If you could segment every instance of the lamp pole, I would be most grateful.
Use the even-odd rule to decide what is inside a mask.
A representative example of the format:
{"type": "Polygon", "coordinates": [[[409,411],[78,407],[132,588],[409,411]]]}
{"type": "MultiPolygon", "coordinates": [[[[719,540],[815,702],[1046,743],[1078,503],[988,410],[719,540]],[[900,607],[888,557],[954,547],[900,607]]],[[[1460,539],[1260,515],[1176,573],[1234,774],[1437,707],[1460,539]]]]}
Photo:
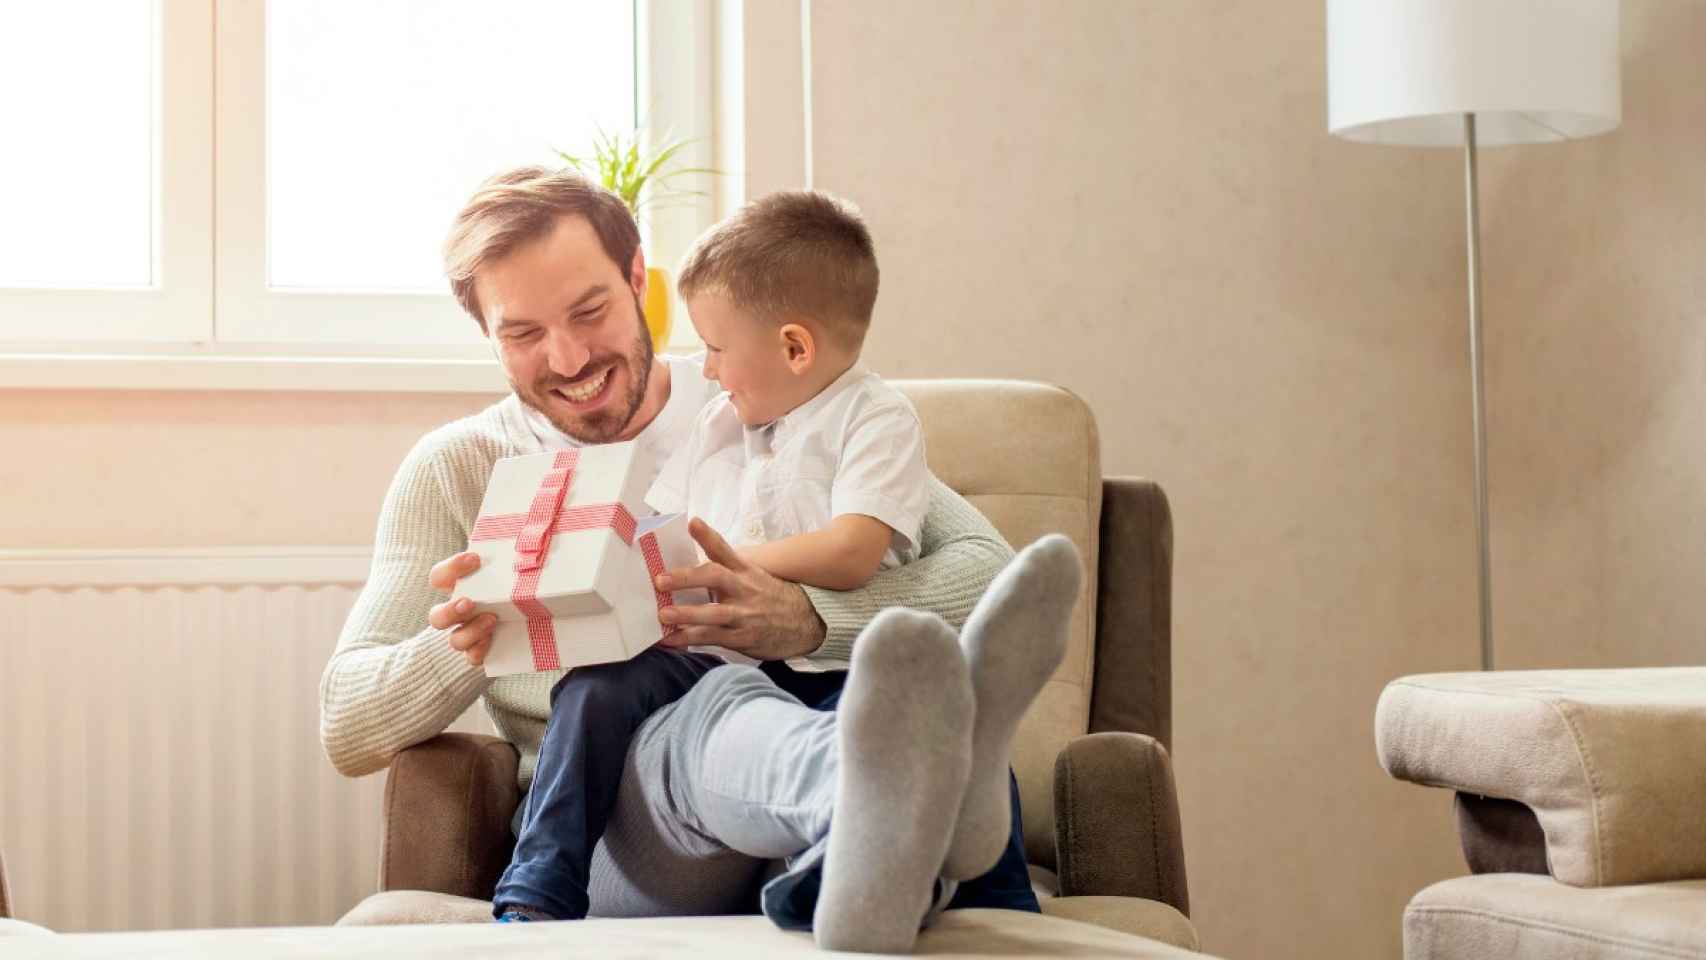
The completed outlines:
{"type": "Polygon", "coordinates": [[[1469,345],[1472,373],[1472,401],[1474,425],[1475,506],[1479,557],[1479,597],[1481,664],[1483,671],[1493,670],[1493,647],[1491,609],[1490,558],[1482,344],[1480,264],[1478,237],[1478,187],[1476,141],[1476,119],[1474,113],[1464,113],[1464,127],[1467,223],[1467,244],[1469,295],[1469,345]]]}

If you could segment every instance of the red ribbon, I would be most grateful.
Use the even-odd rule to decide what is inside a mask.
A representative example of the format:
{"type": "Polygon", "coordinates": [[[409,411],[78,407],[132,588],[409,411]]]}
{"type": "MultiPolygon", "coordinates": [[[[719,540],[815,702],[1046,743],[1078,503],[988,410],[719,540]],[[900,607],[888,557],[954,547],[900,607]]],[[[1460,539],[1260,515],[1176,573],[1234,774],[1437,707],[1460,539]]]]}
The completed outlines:
{"type": "MultiPolygon", "coordinates": [[[[528,513],[481,516],[470,533],[470,542],[514,538],[516,542],[516,579],[510,599],[526,619],[535,670],[561,669],[551,613],[537,598],[537,589],[553,536],[558,533],[610,528],[628,545],[633,546],[637,522],[622,503],[605,503],[562,508],[578,462],[578,450],[559,451],[535,494],[528,513]]],[[[652,578],[658,611],[674,604],[671,593],[655,588],[655,578],[665,572],[655,533],[649,533],[639,537],[641,553],[652,578]]],[[[663,624],[663,636],[674,632],[679,627],[663,624]]]]}

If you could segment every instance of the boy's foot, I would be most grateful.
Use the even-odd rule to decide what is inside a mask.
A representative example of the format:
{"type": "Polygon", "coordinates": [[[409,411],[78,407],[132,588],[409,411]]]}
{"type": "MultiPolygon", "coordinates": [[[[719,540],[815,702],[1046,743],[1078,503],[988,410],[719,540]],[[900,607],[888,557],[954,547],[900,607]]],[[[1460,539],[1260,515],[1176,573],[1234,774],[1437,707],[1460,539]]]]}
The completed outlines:
{"type": "Polygon", "coordinates": [[[960,636],[976,700],[971,772],[941,874],[955,880],[969,880],[994,868],[1009,839],[1012,814],[1008,778],[1010,748],[1020,720],[1064,656],[1072,608],[1079,595],[1082,575],[1078,553],[1068,538],[1057,534],[1046,536],[1023,550],[998,574],[969,617],[960,636]]]}
{"type": "Polygon", "coordinates": [[[950,627],[936,615],[892,607],[876,616],[857,641],[838,713],[839,767],[836,802],[830,828],[822,884],[813,919],[815,939],[821,948],[885,953],[910,951],[927,910],[964,790],[969,764],[973,702],[967,668],[950,627]]]}
{"type": "Polygon", "coordinates": [[[557,919],[546,912],[535,908],[519,905],[509,905],[498,915],[495,922],[503,923],[553,921],[557,919]]]}

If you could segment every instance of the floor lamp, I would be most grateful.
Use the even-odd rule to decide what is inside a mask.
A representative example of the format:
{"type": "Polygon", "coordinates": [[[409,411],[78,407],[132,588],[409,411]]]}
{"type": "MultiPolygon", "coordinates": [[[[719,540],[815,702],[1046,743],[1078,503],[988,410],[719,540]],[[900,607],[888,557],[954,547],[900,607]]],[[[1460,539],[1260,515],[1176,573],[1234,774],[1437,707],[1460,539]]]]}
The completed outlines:
{"type": "Polygon", "coordinates": [[[1364,143],[1463,148],[1466,180],[1469,335],[1474,433],[1475,509],[1478,542],[1481,660],[1484,671],[1493,669],[1493,649],[1484,399],[1476,147],[1547,142],[1592,136],[1613,130],[1620,123],[1619,19],[1618,0],[1327,0],[1329,131],[1336,136],[1364,143]]]}

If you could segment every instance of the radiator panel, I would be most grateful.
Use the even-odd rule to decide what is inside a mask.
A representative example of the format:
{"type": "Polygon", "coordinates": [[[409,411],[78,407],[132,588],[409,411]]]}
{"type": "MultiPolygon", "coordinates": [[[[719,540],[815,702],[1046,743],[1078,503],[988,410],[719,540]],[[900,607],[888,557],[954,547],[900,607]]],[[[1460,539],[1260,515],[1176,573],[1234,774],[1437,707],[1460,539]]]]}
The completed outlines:
{"type": "Polygon", "coordinates": [[[17,916],[64,932],[330,923],[376,887],[383,775],[350,780],[333,770],[318,742],[318,681],[357,590],[353,584],[242,584],[234,571],[218,586],[16,586],[0,586],[0,832],[17,916]]]}

